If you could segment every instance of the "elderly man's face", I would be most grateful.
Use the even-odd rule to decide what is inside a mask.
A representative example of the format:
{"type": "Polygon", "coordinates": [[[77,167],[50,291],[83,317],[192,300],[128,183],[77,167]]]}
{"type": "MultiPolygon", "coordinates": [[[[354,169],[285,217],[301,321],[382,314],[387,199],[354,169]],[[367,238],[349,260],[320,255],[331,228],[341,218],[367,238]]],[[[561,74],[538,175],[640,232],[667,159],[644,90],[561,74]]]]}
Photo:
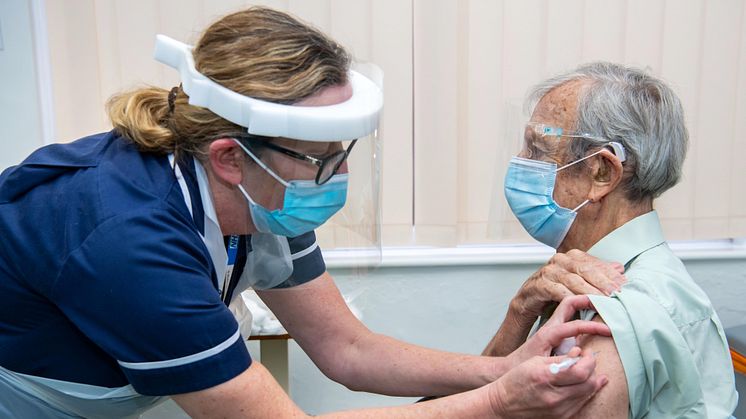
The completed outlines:
{"type": "MultiPolygon", "coordinates": [[[[560,128],[567,133],[575,129],[574,124],[577,118],[577,103],[579,90],[583,85],[581,81],[567,83],[553,90],[542,98],[533,112],[530,122],[560,128]]],[[[527,127],[524,139],[524,146],[519,156],[526,158],[556,163],[558,167],[569,163],[569,147],[573,138],[550,136],[541,136],[536,134],[533,129],[527,127]]],[[[581,175],[585,169],[584,164],[580,163],[558,173],[554,194],[555,201],[560,205],[567,208],[574,208],[585,200],[590,186],[590,177],[581,175]]]]}

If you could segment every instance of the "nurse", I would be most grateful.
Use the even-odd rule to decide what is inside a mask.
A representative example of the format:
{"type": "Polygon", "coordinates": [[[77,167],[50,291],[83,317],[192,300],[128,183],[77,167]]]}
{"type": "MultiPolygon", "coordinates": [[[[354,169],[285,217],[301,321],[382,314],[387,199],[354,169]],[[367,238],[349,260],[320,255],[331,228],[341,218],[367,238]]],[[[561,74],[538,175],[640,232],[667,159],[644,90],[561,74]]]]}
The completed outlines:
{"type": "Polygon", "coordinates": [[[566,322],[576,310],[590,307],[587,297],[568,298],[543,330],[509,356],[496,358],[444,353],[414,346],[372,333],[350,313],[326,269],[313,232],[346,203],[347,158],[354,145],[376,130],[383,97],[375,83],[350,69],[349,53],[325,35],[285,14],[264,8],[252,8],[226,16],[209,27],[194,48],[164,36],[157,37],[156,59],[180,72],[181,85],[170,90],[147,88],[115,96],[107,103],[113,131],[42,148],[0,177],[0,416],[44,418],[97,417],[135,417],[169,395],[192,417],[274,418],[303,415],[259,362],[252,362],[244,343],[250,321],[238,295],[253,286],[305,352],[327,376],[354,390],[404,396],[460,394],[400,408],[346,412],[339,417],[509,417],[570,416],[606,383],[606,377],[594,375],[595,360],[586,354],[572,367],[553,375],[548,366],[559,359],[543,357],[564,338],[586,333],[608,335],[608,327],[592,322],[566,322]]]}

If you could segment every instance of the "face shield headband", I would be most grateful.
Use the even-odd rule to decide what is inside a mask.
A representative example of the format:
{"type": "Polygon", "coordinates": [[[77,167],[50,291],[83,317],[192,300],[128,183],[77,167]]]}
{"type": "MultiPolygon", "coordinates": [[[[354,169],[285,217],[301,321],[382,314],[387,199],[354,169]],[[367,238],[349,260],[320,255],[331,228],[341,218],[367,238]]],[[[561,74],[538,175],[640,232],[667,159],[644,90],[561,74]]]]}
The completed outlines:
{"type": "Polygon", "coordinates": [[[347,73],[353,92],[351,98],[339,104],[324,106],[306,106],[284,105],[257,99],[239,94],[213,81],[196,70],[192,53],[193,47],[163,35],[157,35],[154,56],[156,60],[179,71],[183,90],[189,96],[189,104],[206,108],[226,120],[247,128],[248,133],[261,136],[278,137],[300,140],[325,142],[351,140],[364,137],[374,132],[378,126],[380,114],[383,104],[383,95],[381,89],[371,80],[359,73],[351,70],[347,73]]]}

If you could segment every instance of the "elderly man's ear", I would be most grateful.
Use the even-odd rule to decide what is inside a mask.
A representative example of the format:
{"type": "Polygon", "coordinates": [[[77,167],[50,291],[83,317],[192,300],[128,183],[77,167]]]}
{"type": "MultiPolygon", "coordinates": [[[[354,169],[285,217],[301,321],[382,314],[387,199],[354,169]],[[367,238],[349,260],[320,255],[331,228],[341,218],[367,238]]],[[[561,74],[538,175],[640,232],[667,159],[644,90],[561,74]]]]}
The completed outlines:
{"type": "Polygon", "coordinates": [[[617,188],[621,182],[623,174],[623,167],[621,161],[610,150],[604,149],[592,159],[589,163],[591,167],[591,181],[592,185],[588,198],[593,202],[598,202],[617,188]]]}

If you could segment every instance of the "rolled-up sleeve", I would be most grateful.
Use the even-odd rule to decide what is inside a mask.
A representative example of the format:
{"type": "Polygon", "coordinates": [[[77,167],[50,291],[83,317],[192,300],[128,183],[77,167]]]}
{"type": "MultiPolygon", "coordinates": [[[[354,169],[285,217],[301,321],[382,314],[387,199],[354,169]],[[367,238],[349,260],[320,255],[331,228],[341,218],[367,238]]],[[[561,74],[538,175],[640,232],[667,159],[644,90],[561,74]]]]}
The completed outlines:
{"type": "Polygon", "coordinates": [[[629,394],[630,408],[630,417],[707,417],[697,365],[687,343],[665,309],[647,295],[635,289],[626,289],[612,297],[591,295],[590,298],[598,313],[610,329],[625,372],[629,394]]]}

